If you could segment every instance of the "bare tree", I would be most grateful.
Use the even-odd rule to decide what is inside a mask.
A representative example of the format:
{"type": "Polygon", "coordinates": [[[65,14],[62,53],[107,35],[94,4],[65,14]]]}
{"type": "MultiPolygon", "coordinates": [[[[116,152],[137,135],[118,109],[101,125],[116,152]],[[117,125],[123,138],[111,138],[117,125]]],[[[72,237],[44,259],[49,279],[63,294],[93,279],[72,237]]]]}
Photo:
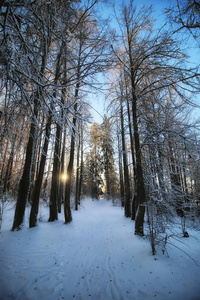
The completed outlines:
{"type": "Polygon", "coordinates": [[[124,86],[123,80],[120,84],[120,92],[121,94],[119,95],[120,99],[120,111],[121,129],[122,149],[123,164],[124,176],[124,200],[125,216],[127,217],[131,217],[131,213],[130,198],[131,200],[130,191],[130,181],[129,174],[127,157],[127,153],[125,139],[124,117],[124,111],[123,107],[124,101],[124,86]]]}
{"type": "Polygon", "coordinates": [[[78,21],[75,35],[75,39],[72,43],[72,47],[75,49],[74,54],[75,72],[76,82],[74,96],[72,130],[69,163],[67,169],[67,180],[65,188],[65,223],[71,222],[70,202],[71,182],[72,172],[74,161],[75,143],[75,139],[76,127],[77,119],[80,118],[79,105],[80,92],[81,88],[85,86],[90,84],[94,75],[100,72],[102,72],[107,68],[108,64],[107,57],[108,59],[108,54],[106,50],[108,42],[106,36],[105,31],[98,28],[97,22],[90,14],[90,9],[97,3],[94,1],[91,6],[86,8],[84,11],[80,10],[77,15],[79,21],[78,21]]]}
{"type": "Polygon", "coordinates": [[[119,23],[122,35],[120,42],[123,41],[123,46],[115,47],[113,42],[113,50],[118,60],[120,68],[125,71],[129,96],[131,103],[134,143],[135,165],[134,188],[135,214],[135,234],[143,235],[143,225],[146,202],[146,195],[143,170],[142,157],[142,150],[143,138],[142,129],[143,125],[142,121],[144,118],[141,108],[141,100],[144,99],[148,102],[151,98],[152,91],[164,91],[165,88],[171,87],[178,96],[182,98],[185,102],[189,103],[189,97],[187,97],[185,92],[186,90],[188,94],[198,88],[197,71],[185,67],[184,62],[186,56],[181,52],[178,41],[173,40],[172,35],[163,29],[157,31],[153,31],[153,25],[151,19],[151,9],[144,6],[139,10],[134,5],[134,1],[130,1],[129,5],[123,7],[123,18],[120,19],[119,23]]]}
{"type": "Polygon", "coordinates": [[[200,19],[200,4],[198,0],[183,0],[185,1],[176,0],[176,5],[169,8],[166,8],[165,12],[172,25],[176,26],[175,32],[185,29],[192,35],[195,40],[199,45],[199,39],[200,19]]]}
{"type": "MultiPolygon", "coordinates": [[[[42,102],[43,93],[41,83],[36,88],[36,90],[32,94],[30,99],[32,103],[32,119],[31,121],[29,138],[26,150],[26,155],[24,167],[23,172],[19,185],[17,202],[16,207],[14,220],[12,230],[19,229],[23,221],[26,203],[30,187],[31,171],[32,161],[34,152],[36,133],[37,123],[37,119],[40,107],[40,103],[42,102]]],[[[35,76],[35,81],[42,82],[44,78],[45,68],[46,68],[47,56],[49,50],[50,44],[51,39],[48,33],[45,32],[41,33],[37,32],[38,36],[40,36],[40,44],[39,48],[41,49],[41,63],[39,67],[39,73],[35,66],[33,67],[31,61],[31,68],[33,69],[35,76]]],[[[21,40],[21,44],[23,45],[24,41],[22,37],[23,36],[19,26],[15,26],[17,29],[17,33],[21,40]]],[[[25,45],[25,48],[29,54],[30,50],[29,45],[25,45]]],[[[32,14],[33,18],[35,18],[35,13],[39,13],[33,9],[32,14]]],[[[23,71],[23,66],[19,64],[18,71],[20,73],[20,67],[23,71]]],[[[40,28],[45,24],[39,23],[40,28]]],[[[31,43],[32,41],[31,37],[27,36],[29,37],[31,43]]],[[[13,62],[15,65],[16,61],[13,62]]],[[[25,33],[29,32],[27,30],[25,33]]],[[[13,19],[16,20],[16,18],[13,19]]]]}

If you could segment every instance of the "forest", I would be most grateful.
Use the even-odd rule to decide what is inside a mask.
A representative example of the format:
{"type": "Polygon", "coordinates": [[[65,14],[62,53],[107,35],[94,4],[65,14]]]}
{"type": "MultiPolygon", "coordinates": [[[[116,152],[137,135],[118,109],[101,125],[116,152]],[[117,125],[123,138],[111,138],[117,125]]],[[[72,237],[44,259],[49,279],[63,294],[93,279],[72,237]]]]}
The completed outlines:
{"type": "Polygon", "coordinates": [[[64,214],[64,224],[72,223],[73,217],[72,210],[78,210],[82,199],[86,196],[95,199],[105,198],[124,207],[124,217],[132,219],[135,235],[144,236],[144,221],[148,223],[148,233],[153,255],[156,251],[156,245],[167,240],[166,228],[171,227],[175,219],[179,218],[182,225],[182,236],[189,237],[187,230],[187,220],[198,222],[200,215],[200,165],[199,110],[199,62],[198,58],[200,19],[200,2],[194,0],[174,1],[163,9],[163,23],[157,24],[153,16],[154,7],[140,4],[139,1],[117,1],[77,0],[2,0],[0,4],[0,121],[1,125],[0,208],[0,226],[2,225],[5,204],[12,199],[16,203],[12,226],[12,232],[23,228],[26,207],[30,206],[29,227],[37,227],[40,202],[48,203],[49,211],[48,222],[55,222],[60,214],[64,214]],[[92,116],[92,108],[95,108],[95,94],[100,95],[99,106],[103,107],[106,101],[106,108],[99,123],[92,116]]]}
{"type": "Polygon", "coordinates": [[[200,242],[200,68],[199,62],[200,32],[200,0],[142,0],[0,0],[0,271],[0,299],[37,300],[73,300],[135,300],[199,300],[200,242]]]}

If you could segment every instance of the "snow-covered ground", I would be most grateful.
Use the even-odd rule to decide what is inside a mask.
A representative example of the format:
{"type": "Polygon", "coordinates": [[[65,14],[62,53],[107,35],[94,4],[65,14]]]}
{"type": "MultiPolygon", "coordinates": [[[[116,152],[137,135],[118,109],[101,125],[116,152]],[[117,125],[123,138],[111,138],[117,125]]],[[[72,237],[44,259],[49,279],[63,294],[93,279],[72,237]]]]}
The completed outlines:
{"type": "MultiPolygon", "coordinates": [[[[29,229],[27,223],[22,230],[17,232],[11,232],[14,210],[13,203],[7,203],[0,238],[0,299],[17,299],[21,300],[28,299],[57,300],[64,299],[69,300],[74,299],[113,300],[172,299],[177,300],[200,299],[200,231],[189,230],[190,238],[181,238],[173,241],[173,245],[168,246],[169,257],[158,252],[156,256],[151,255],[150,243],[147,238],[142,238],[134,235],[134,222],[124,217],[124,213],[122,209],[105,200],[97,201],[87,199],[82,202],[78,212],[73,211],[73,222],[65,226],[63,214],[59,215],[59,220],[48,224],[48,208],[43,205],[40,208],[40,221],[37,227],[29,229]],[[176,247],[182,248],[182,252],[176,247]]],[[[26,214],[26,222],[28,218],[28,208],[26,214]]]]}

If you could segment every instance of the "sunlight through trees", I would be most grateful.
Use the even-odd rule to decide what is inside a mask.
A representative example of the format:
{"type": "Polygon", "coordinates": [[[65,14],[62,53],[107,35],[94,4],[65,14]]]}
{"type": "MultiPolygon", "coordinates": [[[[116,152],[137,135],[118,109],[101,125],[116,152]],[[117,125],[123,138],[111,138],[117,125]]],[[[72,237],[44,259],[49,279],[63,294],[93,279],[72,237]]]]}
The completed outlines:
{"type": "Polygon", "coordinates": [[[83,197],[87,195],[95,199],[106,198],[114,203],[119,203],[124,209],[124,216],[132,219],[135,235],[145,235],[144,224],[148,223],[148,233],[154,254],[157,244],[163,241],[162,236],[178,216],[183,224],[183,235],[187,236],[186,220],[199,219],[200,187],[200,160],[199,118],[191,119],[195,107],[199,109],[199,63],[190,62],[188,41],[194,49],[198,49],[199,37],[199,1],[177,1],[177,6],[164,7],[166,22],[159,28],[155,24],[152,7],[141,5],[136,0],[124,1],[119,4],[111,5],[106,1],[66,1],[62,0],[40,1],[6,1],[0,2],[0,116],[1,136],[0,193],[1,199],[0,219],[1,223],[4,204],[11,197],[15,198],[16,206],[12,230],[22,229],[26,207],[30,206],[29,226],[33,227],[37,225],[40,202],[45,201],[49,207],[49,222],[56,221],[63,210],[66,224],[71,222],[73,218],[72,208],[77,211],[83,197]],[[101,108],[105,99],[107,110],[99,123],[92,119],[91,105],[98,111],[92,97],[97,93],[102,95],[99,101],[101,108]],[[102,4],[111,12],[110,18],[105,18],[107,12],[101,13],[102,4]]]}

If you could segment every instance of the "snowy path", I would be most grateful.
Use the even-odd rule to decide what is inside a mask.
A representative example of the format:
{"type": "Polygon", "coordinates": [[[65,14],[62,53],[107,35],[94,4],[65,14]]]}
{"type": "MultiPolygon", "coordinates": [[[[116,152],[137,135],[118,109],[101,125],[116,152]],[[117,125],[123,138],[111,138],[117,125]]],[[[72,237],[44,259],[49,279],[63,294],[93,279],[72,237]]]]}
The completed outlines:
{"type": "MultiPolygon", "coordinates": [[[[40,222],[38,227],[30,229],[26,228],[19,232],[10,232],[13,210],[7,211],[0,236],[0,299],[60,300],[62,299],[69,300],[73,299],[84,300],[90,299],[95,300],[124,300],[145,299],[194,300],[200,299],[200,264],[196,264],[187,256],[175,248],[169,249],[170,258],[159,254],[156,259],[152,256],[148,240],[133,235],[134,223],[129,219],[124,218],[122,209],[111,204],[104,200],[98,201],[85,200],[78,212],[73,212],[73,222],[67,225],[63,225],[63,216],[57,221],[53,223],[46,222],[48,214],[48,208],[42,207],[43,222],[40,222]]],[[[200,260],[200,238],[199,233],[193,232],[187,240],[187,244],[181,246],[196,260],[200,260]]]]}

